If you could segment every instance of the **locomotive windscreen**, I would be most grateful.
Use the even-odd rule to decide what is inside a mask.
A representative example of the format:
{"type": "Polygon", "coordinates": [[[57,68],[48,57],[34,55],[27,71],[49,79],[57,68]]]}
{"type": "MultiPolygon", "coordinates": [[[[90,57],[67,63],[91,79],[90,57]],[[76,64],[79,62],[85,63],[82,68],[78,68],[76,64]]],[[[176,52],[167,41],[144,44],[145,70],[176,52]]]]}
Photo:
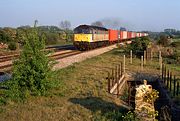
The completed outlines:
{"type": "Polygon", "coordinates": [[[90,33],[89,29],[76,28],[74,31],[75,34],[89,34],[90,33]]]}

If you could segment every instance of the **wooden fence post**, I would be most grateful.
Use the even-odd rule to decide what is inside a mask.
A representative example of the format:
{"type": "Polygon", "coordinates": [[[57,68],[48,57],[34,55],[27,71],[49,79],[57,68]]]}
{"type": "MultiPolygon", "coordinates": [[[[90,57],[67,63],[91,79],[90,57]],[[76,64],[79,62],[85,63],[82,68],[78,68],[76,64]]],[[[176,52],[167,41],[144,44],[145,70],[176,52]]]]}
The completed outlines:
{"type": "Polygon", "coordinates": [[[176,94],[178,97],[179,93],[179,82],[177,82],[177,89],[176,94]]]}
{"type": "Polygon", "coordinates": [[[132,65],[132,49],[130,52],[130,62],[132,65]]]}
{"type": "Polygon", "coordinates": [[[125,62],[126,64],[125,59],[125,55],[122,57],[124,58],[123,61],[123,73],[125,73],[125,62]]]}
{"type": "Polygon", "coordinates": [[[161,51],[159,51],[159,62],[160,64],[161,55],[161,51]]]}
{"type": "Polygon", "coordinates": [[[117,83],[117,89],[116,87],[117,91],[117,97],[118,95],[118,84],[119,86],[118,81],[118,76],[117,78],[118,72],[118,66],[116,66],[115,69],[115,83],[117,83]]]}
{"type": "Polygon", "coordinates": [[[117,99],[119,96],[119,83],[117,83],[117,99]]]}
{"type": "Polygon", "coordinates": [[[172,72],[170,72],[170,93],[172,89],[172,72]]]}
{"type": "Polygon", "coordinates": [[[112,70],[112,83],[111,87],[115,86],[114,85],[114,67],[112,70]]]}
{"type": "Polygon", "coordinates": [[[144,51],[144,66],[146,63],[146,51],[144,51]]]}
{"type": "Polygon", "coordinates": [[[111,84],[110,79],[110,73],[108,71],[108,92],[110,93],[111,84]]]}
{"type": "Polygon", "coordinates": [[[151,54],[150,57],[152,62],[153,58],[153,54],[152,49],[150,53],[151,54]]]}
{"type": "Polygon", "coordinates": [[[169,87],[169,70],[168,68],[167,79],[167,90],[169,87]]]}
{"type": "Polygon", "coordinates": [[[141,71],[143,71],[143,56],[141,56],[141,71]]]}
{"type": "Polygon", "coordinates": [[[162,69],[161,76],[163,77],[161,77],[163,81],[164,79],[164,64],[162,64],[162,69]]]}
{"type": "Polygon", "coordinates": [[[120,69],[120,67],[121,69],[120,64],[118,64],[118,81],[121,77],[121,74],[120,69]]]}
{"type": "Polygon", "coordinates": [[[160,75],[162,72],[162,57],[160,57],[160,63],[159,61],[160,67],[160,75]]]}
{"type": "Polygon", "coordinates": [[[164,83],[166,86],[166,79],[167,81],[166,74],[166,70],[167,72],[166,68],[166,64],[165,66],[164,77],[164,83]]]}
{"type": "Polygon", "coordinates": [[[121,61],[120,65],[121,63],[120,73],[121,71],[121,78],[123,74],[123,66],[122,68],[123,65],[121,61]]]}
{"type": "Polygon", "coordinates": [[[175,94],[176,90],[176,76],[174,74],[174,82],[173,87],[174,85],[173,92],[173,96],[175,96],[176,92],[175,94]]]}
{"type": "Polygon", "coordinates": [[[131,93],[131,83],[129,81],[128,86],[128,104],[130,107],[130,103],[131,93]]]}
{"type": "Polygon", "coordinates": [[[115,69],[115,78],[117,84],[118,82],[118,76],[117,78],[118,74],[118,66],[116,66],[115,69]]]}

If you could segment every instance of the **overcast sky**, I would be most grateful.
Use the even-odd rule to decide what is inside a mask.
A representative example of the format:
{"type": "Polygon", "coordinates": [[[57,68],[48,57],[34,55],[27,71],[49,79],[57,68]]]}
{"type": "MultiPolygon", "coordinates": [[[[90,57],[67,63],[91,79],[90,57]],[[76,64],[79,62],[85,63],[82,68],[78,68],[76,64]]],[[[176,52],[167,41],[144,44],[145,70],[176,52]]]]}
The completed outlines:
{"type": "Polygon", "coordinates": [[[3,27],[8,26],[13,27],[17,27],[23,25],[32,25],[35,19],[39,20],[39,25],[54,25],[58,26],[61,20],[68,20],[72,23],[72,28],[77,26],[80,24],[90,24],[93,22],[99,20],[106,21],[108,20],[117,22],[117,28],[121,26],[125,27],[130,30],[141,30],[162,31],[166,28],[171,28],[180,29],[180,0],[0,0],[0,26],[3,27]]]}

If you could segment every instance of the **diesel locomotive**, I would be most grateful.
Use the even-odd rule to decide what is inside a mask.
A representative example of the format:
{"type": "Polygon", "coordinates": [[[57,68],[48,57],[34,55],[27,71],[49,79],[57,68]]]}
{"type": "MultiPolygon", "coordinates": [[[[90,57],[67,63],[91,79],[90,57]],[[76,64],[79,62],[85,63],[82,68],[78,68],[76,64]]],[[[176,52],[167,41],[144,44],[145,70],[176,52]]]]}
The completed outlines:
{"type": "Polygon", "coordinates": [[[135,32],[125,31],[121,31],[117,30],[109,29],[102,27],[86,25],[80,25],[74,29],[74,41],[73,43],[75,47],[79,50],[87,50],[96,48],[109,45],[112,44],[119,42],[117,41],[121,42],[132,39],[137,37],[141,37],[148,36],[148,34],[147,33],[135,32]]]}

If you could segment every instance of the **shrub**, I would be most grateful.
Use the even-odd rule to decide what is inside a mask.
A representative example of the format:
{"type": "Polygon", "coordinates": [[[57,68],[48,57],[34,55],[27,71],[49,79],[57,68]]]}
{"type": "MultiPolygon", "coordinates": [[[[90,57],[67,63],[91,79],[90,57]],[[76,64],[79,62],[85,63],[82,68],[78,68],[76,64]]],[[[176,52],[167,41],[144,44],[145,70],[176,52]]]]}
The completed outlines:
{"type": "Polygon", "coordinates": [[[176,41],[178,42],[172,42],[171,45],[173,47],[180,48],[180,42],[176,41]]]}
{"type": "Polygon", "coordinates": [[[45,95],[46,92],[49,87],[50,89],[50,82],[48,81],[51,76],[52,78],[52,70],[51,72],[52,63],[46,55],[44,51],[42,51],[45,47],[44,37],[40,37],[36,29],[32,29],[27,31],[26,30],[26,35],[27,35],[23,49],[23,51],[21,52],[19,60],[18,60],[14,62],[12,78],[6,85],[7,85],[8,89],[6,92],[6,96],[4,97],[8,97],[13,100],[22,100],[27,98],[28,96],[33,95],[45,95]]]}
{"type": "Polygon", "coordinates": [[[125,52],[129,53],[131,49],[136,55],[141,55],[142,54],[145,49],[146,51],[146,49],[148,46],[150,42],[150,39],[147,37],[144,37],[140,38],[136,38],[131,44],[127,45],[126,49],[125,47],[125,52]]]}
{"type": "Polygon", "coordinates": [[[168,46],[171,42],[170,41],[167,37],[166,35],[160,35],[160,37],[157,43],[160,45],[164,46],[168,46]]]}
{"type": "Polygon", "coordinates": [[[16,50],[17,48],[16,43],[14,42],[10,42],[8,46],[9,49],[12,50],[16,50]]]}

